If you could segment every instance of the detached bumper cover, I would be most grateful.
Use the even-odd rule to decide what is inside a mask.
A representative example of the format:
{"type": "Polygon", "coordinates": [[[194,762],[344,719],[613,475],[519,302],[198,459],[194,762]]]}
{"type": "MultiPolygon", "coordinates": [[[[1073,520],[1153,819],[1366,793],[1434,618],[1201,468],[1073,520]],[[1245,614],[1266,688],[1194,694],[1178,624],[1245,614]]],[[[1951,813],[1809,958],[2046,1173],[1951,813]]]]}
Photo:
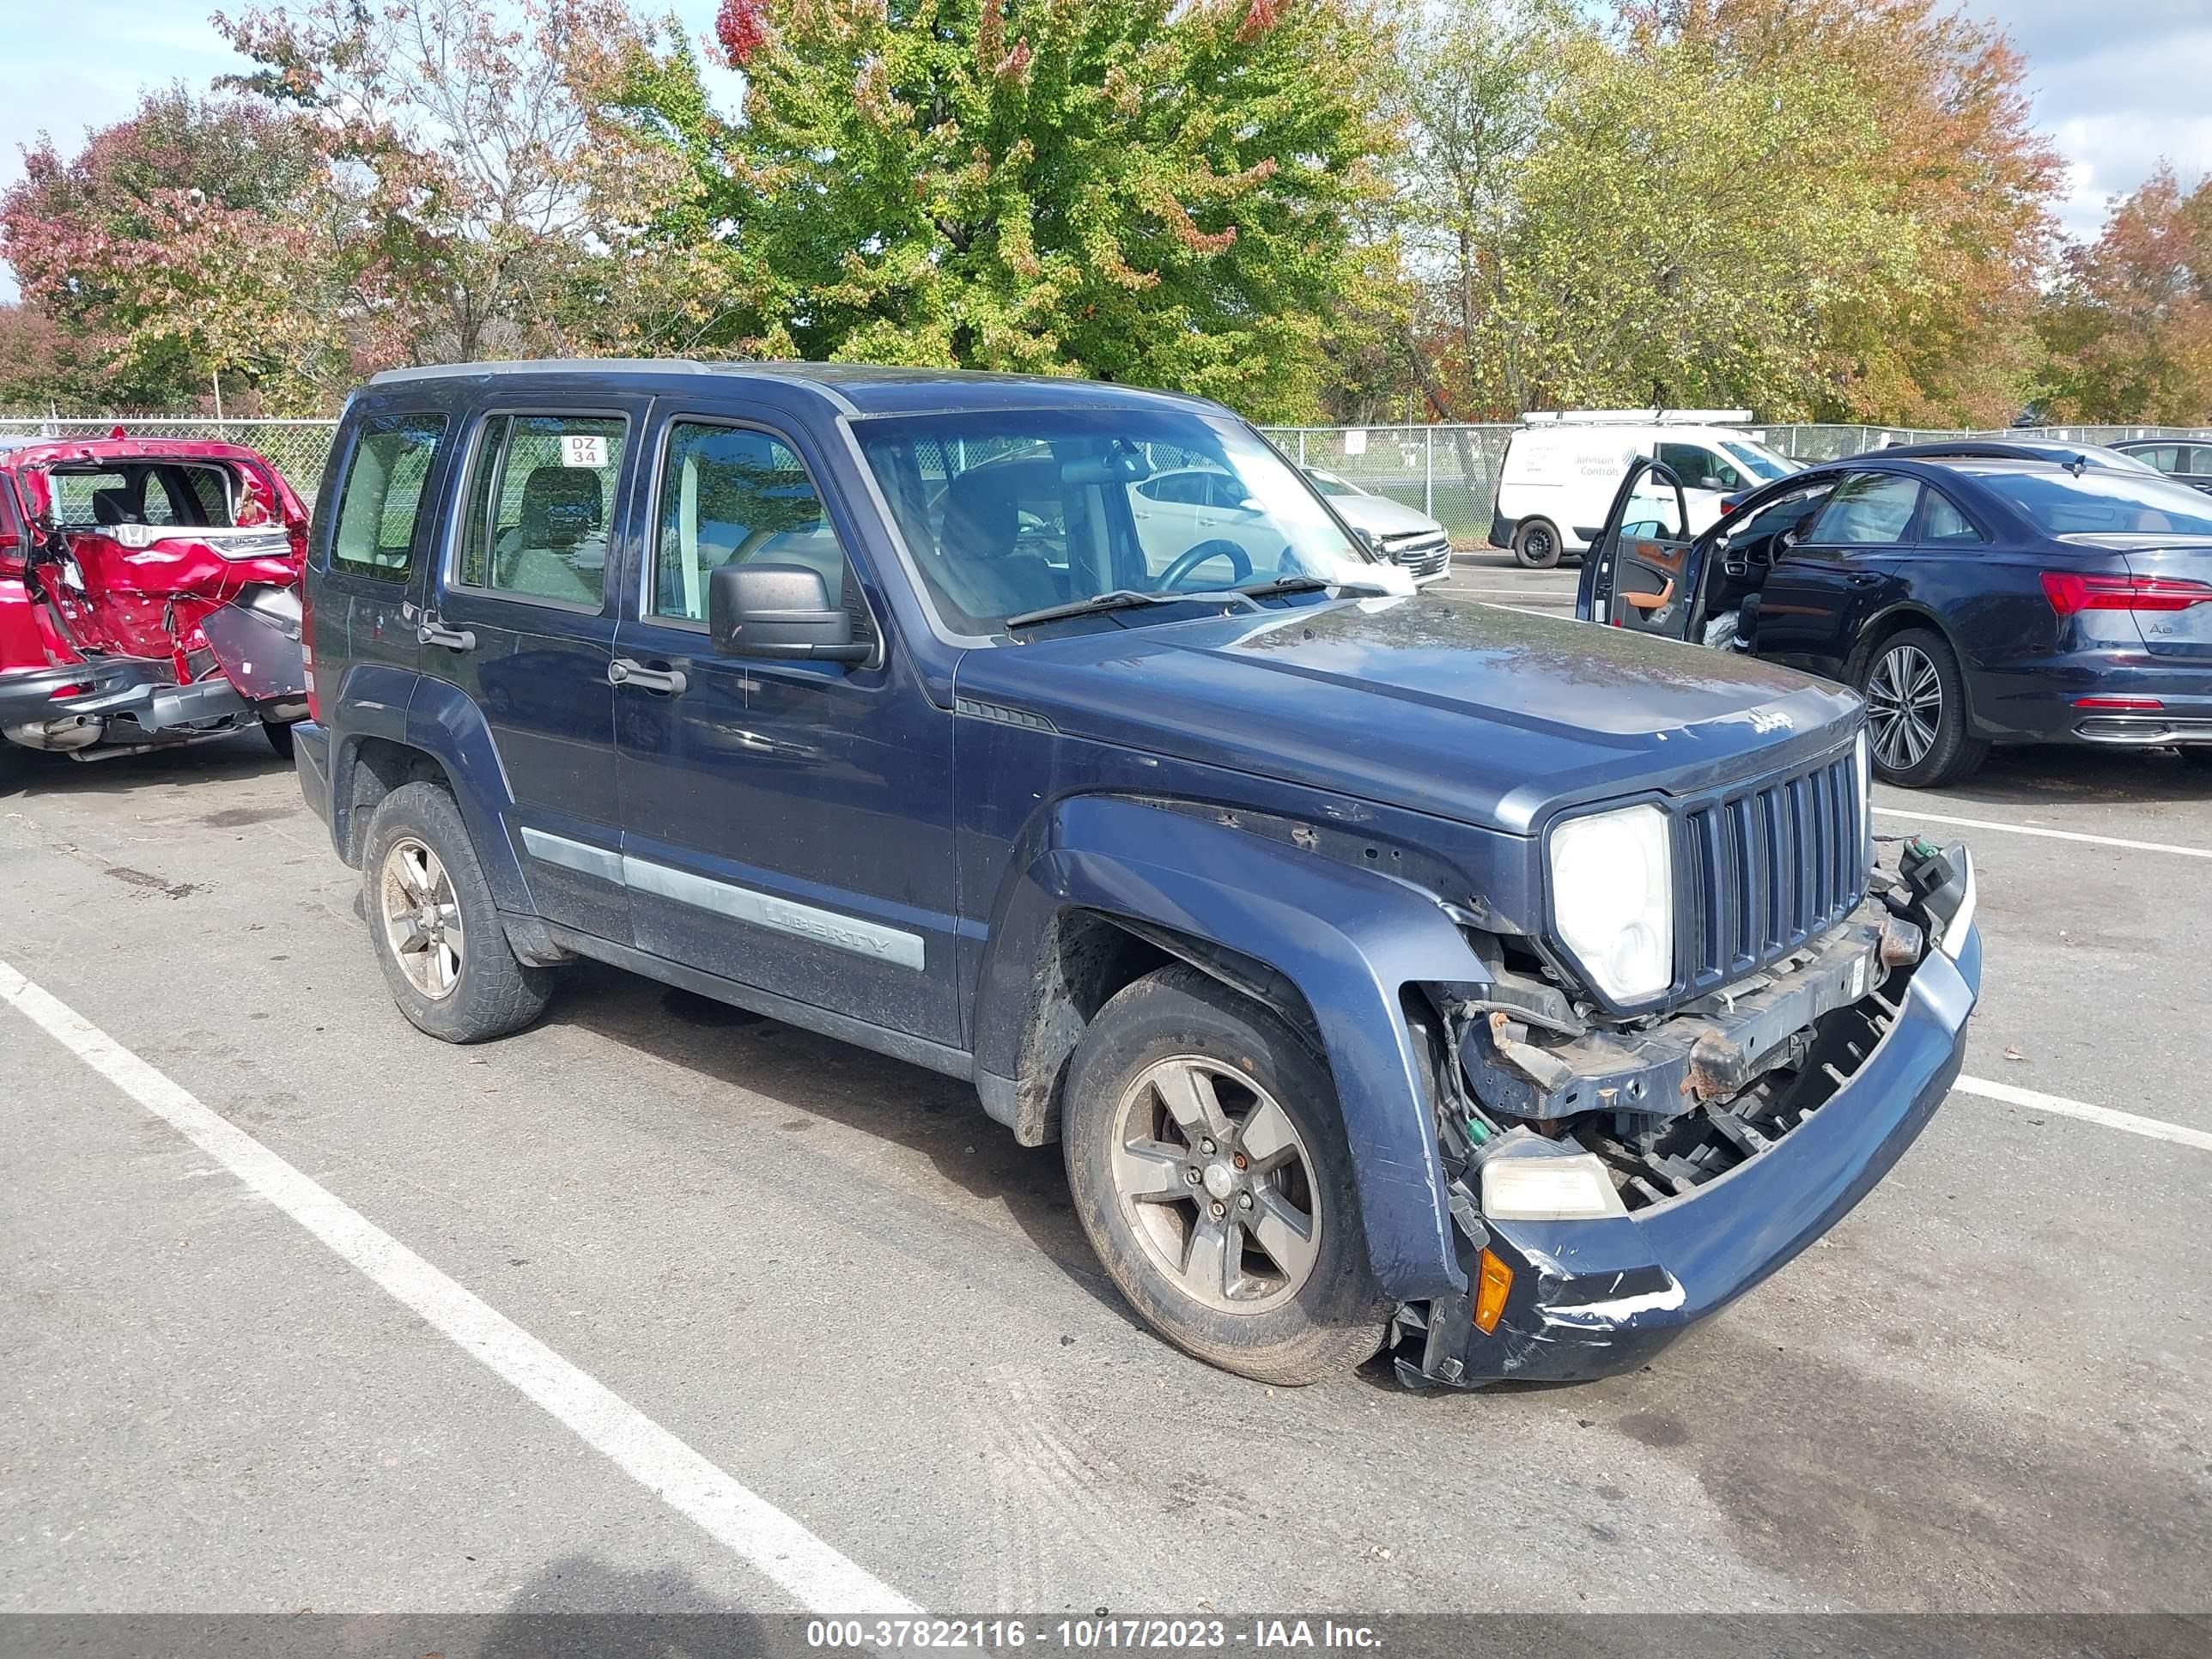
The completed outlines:
{"type": "Polygon", "coordinates": [[[1978,994],[1982,967],[1979,933],[1970,927],[1954,960],[1933,950],[1912,973],[1897,1020],[1847,1082],[1772,1147],[1686,1195],[1627,1214],[1595,1220],[1542,1222],[1485,1219],[1492,1249],[1514,1272],[1504,1314],[1491,1335],[1474,1329],[1464,1296],[1432,1303],[1421,1363],[1400,1362],[1407,1382],[1466,1386],[1504,1379],[1580,1382],[1641,1366],[1688,1327],[1747,1292],[1824,1234],[1865,1196],[1911,1145],[1953,1085],[1963,1057],[1965,1025],[1978,994]]]}
{"type": "Polygon", "coordinates": [[[0,673],[0,727],[82,717],[104,720],[129,716],[147,735],[248,713],[248,704],[227,679],[216,677],[179,686],[168,674],[167,665],[133,659],[106,659],[50,668],[0,673]]]}

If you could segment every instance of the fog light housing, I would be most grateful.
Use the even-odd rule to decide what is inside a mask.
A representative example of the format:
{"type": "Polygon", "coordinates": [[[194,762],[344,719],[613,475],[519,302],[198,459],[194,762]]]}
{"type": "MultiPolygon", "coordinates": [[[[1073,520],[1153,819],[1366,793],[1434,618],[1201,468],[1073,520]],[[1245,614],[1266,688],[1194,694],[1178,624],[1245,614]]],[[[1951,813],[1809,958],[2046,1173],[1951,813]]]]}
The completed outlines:
{"type": "Polygon", "coordinates": [[[1626,1208],[1604,1164],[1594,1154],[1586,1152],[1516,1156],[1510,1148],[1484,1162],[1481,1170],[1481,1210],[1486,1218],[1499,1220],[1575,1220],[1626,1214],[1626,1208]]]}

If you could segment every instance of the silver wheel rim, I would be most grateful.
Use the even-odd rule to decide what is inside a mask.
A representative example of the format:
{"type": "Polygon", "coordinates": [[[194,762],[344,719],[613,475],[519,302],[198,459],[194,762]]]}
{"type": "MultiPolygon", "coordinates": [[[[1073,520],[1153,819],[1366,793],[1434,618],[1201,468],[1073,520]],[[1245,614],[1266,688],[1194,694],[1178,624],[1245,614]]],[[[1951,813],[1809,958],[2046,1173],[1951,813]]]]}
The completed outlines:
{"type": "Polygon", "coordinates": [[[1916,645],[1902,644],[1891,647],[1880,659],[1865,688],[1875,757],[1892,770],[1905,770],[1921,763],[1935,745],[1942,722],[1943,697],[1941,678],[1930,658],[1916,645]]]}
{"type": "Polygon", "coordinates": [[[1317,1260],[1324,1221],[1311,1155],[1287,1112],[1251,1079],[1219,1062],[1197,1056],[1176,1056],[1150,1066],[1126,1091],[1113,1117],[1110,1173],[1123,1214],[1153,1265],[1182,1293],[1212,1309],[1240,1313],[1261,1313],[1294,1297],[1311,1276],[1317,1260]]]}
{"type": "Polygon", "coordinates": [[[435,1001],[450,995],[459,982],[464,962],[464,931],[456,893],[450,878],[436,854],[419,839],[404,836],[388,849],[380,868],[379,884],[380,908],[386,944],[414,989],[435,1001]]]}

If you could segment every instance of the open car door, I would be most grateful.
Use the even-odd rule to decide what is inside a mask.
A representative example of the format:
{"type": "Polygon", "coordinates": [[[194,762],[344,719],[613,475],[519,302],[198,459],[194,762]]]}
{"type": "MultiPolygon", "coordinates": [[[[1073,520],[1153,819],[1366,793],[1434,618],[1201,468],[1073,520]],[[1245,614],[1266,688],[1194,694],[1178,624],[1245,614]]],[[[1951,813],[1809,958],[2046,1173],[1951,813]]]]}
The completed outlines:
{"type": "Polygon", "coordinates": [[[1617,490],[1602,529],[1584,558],[1577,602],[1577,617],[1634,630],[1687,639],[1695,607],[1698,574],[1691,557],[1693,542],[1684,487],[1676,474],[1664,464],[1648,457],[1636,459],[1617,490]]]}

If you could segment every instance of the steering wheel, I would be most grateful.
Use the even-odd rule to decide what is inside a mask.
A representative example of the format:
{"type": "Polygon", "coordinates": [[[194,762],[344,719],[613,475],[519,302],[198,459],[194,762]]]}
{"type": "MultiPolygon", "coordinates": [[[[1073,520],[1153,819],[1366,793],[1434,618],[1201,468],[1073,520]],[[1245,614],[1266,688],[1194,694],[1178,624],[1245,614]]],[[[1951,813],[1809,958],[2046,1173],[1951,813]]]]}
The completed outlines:
{"type": "Polygon", "coordinates": [[[1157,580],[1163,589],[1176,587],[1194,568],[1215,557],[1227,557],[1231,562],[1231,583],[1248,580],[1253,572],[1250,556],[1241,544],[1227,538],[1210,538],[1194,546],[1175,559],[1157,580]]]}

